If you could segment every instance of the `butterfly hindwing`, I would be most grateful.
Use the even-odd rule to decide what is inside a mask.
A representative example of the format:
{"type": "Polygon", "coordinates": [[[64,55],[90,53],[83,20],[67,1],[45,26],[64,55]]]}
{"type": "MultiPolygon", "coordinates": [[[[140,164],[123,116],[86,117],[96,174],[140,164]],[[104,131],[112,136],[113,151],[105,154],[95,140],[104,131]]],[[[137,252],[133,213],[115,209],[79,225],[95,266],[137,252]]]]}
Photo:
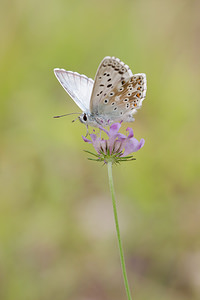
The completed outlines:
{"type": "Polygon", "coordinates": [[[57,78],[62,86],[72,98],[82,111],[87,112],[89,112],[90,101],[93,87],[93,80],[84,75],[80,75],[79,73],[75,72],[67,71],[63,69],[56,68],[55,70],[54,68],[54,72],[57,78]]]}
{"type": "Polygon", "coordinates": [[[104,97],[103,96],[98,106],[98,114],[103,116],[107,119],[113,120],[121,120],[126,121],[128,118],[128,116],[132,116],[137,110],[137,109],[141,107],[143,101],[146,95],[146,75],[142,73],[140,74],[136,74],[126,79],[121,80],[117,85],[113,87],[109,93],[104,97]]]}
{"type": "Polygon", "coordinates": [[[119,60],[118,58],[108,56],[104,58],[100,64],[95,77],[93,90],[92,93],[90,104],[90,112],[94,114],[98,114],[98,110],[99,104],[102,100],[122,79],[126,79],[133,75],[129,67],[119,60]]]}

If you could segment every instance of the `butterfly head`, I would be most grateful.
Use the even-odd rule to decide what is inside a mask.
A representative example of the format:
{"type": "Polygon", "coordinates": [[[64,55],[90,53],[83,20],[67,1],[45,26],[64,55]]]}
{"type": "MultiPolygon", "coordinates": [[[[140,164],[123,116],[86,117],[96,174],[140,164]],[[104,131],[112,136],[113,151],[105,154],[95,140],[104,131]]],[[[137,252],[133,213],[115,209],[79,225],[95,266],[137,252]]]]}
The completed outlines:
{"type": "Polygon", "coordinates": [[[97,127],[101,124],[98,124],[96,118],[92,115],[89,113],[84,112],[78,117],[80,121],[80,122],[86,125],[87,126],[97,127]]]}
{"type": "Polygon", "coordinates": [[[86,113],[82,113],[78,118],[79,118],[80,122],[86,125],[88,124],[88,117],[86,113]]]}

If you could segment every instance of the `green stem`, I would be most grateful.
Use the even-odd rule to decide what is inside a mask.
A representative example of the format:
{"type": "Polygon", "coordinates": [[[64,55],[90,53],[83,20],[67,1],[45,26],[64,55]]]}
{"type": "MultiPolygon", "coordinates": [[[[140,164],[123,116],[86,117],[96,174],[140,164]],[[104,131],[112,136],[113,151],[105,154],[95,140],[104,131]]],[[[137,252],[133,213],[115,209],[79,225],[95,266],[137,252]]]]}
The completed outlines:
{"type": "Polygon", "coordinates": [[[112,198],[112,202],[113,206],[114,216],[116,228],[118,241],[119,249],[120,253],[120,257],[122,269],[123,276],[128,300],[132,300],[129,287],[127,276],[125,263],[123,251],[121,239],[120,234],[118,219],[116,204],[114,192],[113,178],[112,173],[112,162],[108,162],[107,167],[108,165],[108,173],[110,190],[112,198]]]}

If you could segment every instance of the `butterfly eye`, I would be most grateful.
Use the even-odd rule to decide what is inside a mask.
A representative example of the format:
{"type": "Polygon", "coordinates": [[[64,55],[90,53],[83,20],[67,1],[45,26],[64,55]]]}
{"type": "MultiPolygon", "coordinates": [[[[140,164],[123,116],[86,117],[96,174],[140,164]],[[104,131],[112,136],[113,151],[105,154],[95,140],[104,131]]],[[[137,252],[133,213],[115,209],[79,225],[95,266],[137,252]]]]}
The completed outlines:
{"type": "Polygon", "coordinates": [[[108,95],[112,97],[113,95],[114,97],[114,92],[112,92],[108,95]]]}
{"type": "Polygon", "coordinates": [[[87,117],[85,113],[83,116],[83,120],[86,122],[87,121],[87,117]]]}
{"type": "Polygon", "coordinates": [[[126,98],[122,101],[126,102],[129,101],[129,100],[130,99],[126,98]]]}
{"type": "Polygon", "coordinates": [[[108,103],[108,99],[105,99],[104,102],[104,104],[107,104],[108,103]]]}
{"type": "Polygon", "coordinates": [[[115,101],[114,103],[113,101],[111,105],[115,105],[115,101]]]}
{"type": "Polygon", "coordinates": [[[115,107],[114,109],[116,112],[117,108],[117,107],[115,107]]]}
{"type": "Polygon", "coordinates": [[[128,93],[127,96],[131,96],[131,93],[128,93]]]}

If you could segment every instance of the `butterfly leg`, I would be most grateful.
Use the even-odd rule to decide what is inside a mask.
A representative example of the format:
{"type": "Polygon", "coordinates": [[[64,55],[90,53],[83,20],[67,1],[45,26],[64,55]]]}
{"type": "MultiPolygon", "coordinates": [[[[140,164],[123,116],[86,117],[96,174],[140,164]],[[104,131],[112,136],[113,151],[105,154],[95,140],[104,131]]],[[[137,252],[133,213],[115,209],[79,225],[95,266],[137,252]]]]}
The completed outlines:
{"type": "Polygon", "coordinates": [[[88,124],[86,124],[87,131],[85,137],[87,137],[89,133],[88,126],[88,124]]]}

